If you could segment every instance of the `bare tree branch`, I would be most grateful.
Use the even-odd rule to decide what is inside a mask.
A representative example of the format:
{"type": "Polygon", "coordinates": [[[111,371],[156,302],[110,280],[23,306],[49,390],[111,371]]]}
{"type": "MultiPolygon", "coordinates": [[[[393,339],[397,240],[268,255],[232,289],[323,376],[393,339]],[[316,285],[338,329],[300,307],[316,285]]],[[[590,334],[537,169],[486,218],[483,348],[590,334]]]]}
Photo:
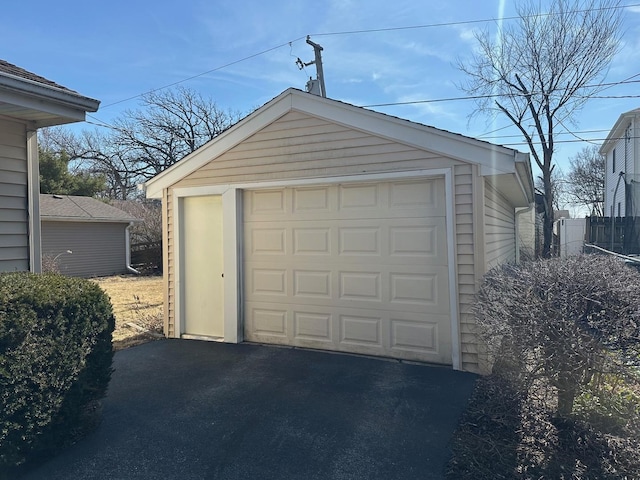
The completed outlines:
{"type": "Polygon", "coordinates": [[[555,137],[556,125],[566,119],[575,122],[577,112],[582,108],[588,99],[605,87],[598,87],[607,72],[608,66],[619,48],[623,15],[620,0],[553,0],[548,11],[543,13],[539,1],[529,0],[517,7],[519,21],[506,26],[494,36],[488,29],[476,34],[477,51],[469,61],[458,60],[458,68],[467,75],[468,81],[460,87],[468,94],[480,97],[474,114],[504,114],[520,131],[528,144],[531,154],[542,173],[545,200],[543,256],[550,255],[553,224],[553,192],[551,175],[554,165],[555,137]],[[528,131],[533,123],[533,132],[528,131]]]}

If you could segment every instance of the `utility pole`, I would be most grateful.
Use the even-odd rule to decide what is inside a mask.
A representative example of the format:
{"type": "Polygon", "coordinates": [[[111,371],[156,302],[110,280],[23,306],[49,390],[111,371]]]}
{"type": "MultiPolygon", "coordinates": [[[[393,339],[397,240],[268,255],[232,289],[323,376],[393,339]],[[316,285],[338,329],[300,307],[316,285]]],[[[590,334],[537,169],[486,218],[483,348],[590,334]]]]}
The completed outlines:
{"type": "MultiPolygon", "coordinates": [[[[306,39],[306,43],[310,45],[314,48],[315,60],[307,63],[302,62],[299,57],[296,62],[296,63],[300,69],[304,68],[305,66],[316,65],[317,79],[320,89],[320,96],[327,98],[326,97],[326,93],[323,70],[322,60],[321,53],[323,49],[319,44],[317,44],[310,40],[309,34],[306,39]]],[[[313,93],[313,81],[311,78],[307,85],[307,91],[313,93]]]]}

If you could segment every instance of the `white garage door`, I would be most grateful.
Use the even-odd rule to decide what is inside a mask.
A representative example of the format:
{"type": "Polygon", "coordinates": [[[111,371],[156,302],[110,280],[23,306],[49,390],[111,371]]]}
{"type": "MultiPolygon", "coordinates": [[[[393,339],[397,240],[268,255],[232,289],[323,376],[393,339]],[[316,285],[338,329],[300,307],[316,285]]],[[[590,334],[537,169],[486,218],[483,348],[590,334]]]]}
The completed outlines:
{"type": "Polygon", "coordinates": [[[444,179],[438,179],[348,184],[244,191],[244,297],[245,339],[251,341],[325,349],[451,364],[451,334],[446,232],[444,179]]]}

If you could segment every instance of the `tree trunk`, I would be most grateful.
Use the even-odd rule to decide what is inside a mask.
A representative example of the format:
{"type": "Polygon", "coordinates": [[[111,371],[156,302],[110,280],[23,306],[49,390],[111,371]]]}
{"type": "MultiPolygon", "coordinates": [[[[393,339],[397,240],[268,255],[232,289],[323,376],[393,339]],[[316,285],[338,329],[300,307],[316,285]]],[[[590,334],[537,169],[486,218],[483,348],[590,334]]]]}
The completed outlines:
{"type": "Polygon", "coordinates": [[[558,391],[558,404],[557,413],[560,418],[567,418],[571,415],[577,390],[577,387],[574,382],[570,379],[568,375],[560,373],[559,380],[557,385],[558,391]]]}
{"type": "Polygon", "coordinates": [[[545,152],[545,159],[543,171],[544,204],[543,225],[543,247],[542,254],[543,258],[550,258],[552,253],[554,215],[553,206],[553,188],[551,175],[552,171],[551,166],[551,156],[545,152]]]}

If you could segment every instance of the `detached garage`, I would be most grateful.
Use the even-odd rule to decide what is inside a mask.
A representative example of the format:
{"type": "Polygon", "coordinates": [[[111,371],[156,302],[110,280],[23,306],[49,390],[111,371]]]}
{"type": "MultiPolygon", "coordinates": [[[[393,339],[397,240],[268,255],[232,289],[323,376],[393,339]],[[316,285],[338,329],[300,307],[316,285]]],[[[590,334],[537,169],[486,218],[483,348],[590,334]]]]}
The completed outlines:
{"type": "Polygon", "coordinates": [[[490,265],[518,259],[516,210],[533,204],[533,186],[528,156],[513,150],[295,90],[289,89],[189,156],[147,183],[147,196],[163,200],[165,287],[165,332],[168,337],[206,339],[230,342],[247,341],[340,351],[436,363],[472,371],[483,370],[483,350],[476,337],[473,318],[469,311],[479,281],[490,265]]]}
{"type": "Polygon", "coordinates": [[[40,194],[40,207],[43,265],[54,264],[58,271],[65,275],[83,277],[105,276],[135,271],[130,266],[129,227],[139,220],[120,210],[94,198],[80,196],[40,194]]]}

